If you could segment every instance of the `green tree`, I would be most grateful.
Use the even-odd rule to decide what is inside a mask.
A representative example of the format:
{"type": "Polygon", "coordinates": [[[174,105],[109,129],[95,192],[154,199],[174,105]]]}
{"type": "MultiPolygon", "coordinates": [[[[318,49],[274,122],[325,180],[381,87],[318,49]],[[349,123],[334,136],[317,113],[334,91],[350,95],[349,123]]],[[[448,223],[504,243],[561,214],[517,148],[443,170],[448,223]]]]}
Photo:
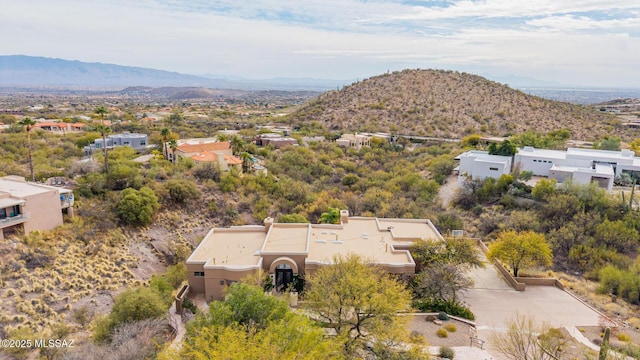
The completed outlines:
{"type": "Polygon", "coordinates": [[[108,112],[107,108],[104,106],[98,106],[95,110],[94,112],[100,116],[101,120],[101,125],[105,124],[104,123],[104,117],[108,112]]]}
{"type": "Polygon", "coordinates": [[[237,135],[234,135],[230,140],[230,145],[232,150],[232,154],[236,156],[241,153],[244,149],[244,143],[242,139],[237,135]]]}
{"type": "Polygon", "coordinates": [[[512,144],[509,140],[504,140],[499,146],[495,143],[491,143],[488,148],[488,150],[489,154],[493,155],[512,156],[517,152],[516,146],[512,144]]]}
{"type": "Polygon", "coordinates": [[[253,329],[247,332],[243,327],[235,325],[220,327],[201,327],[186,339],[180,354],[168,357],[174,359],[245,359],[249,360],[258,359],[275,359],[293,360],[304,359],[310,360],[321,359],[344,359],[341,353],[339,344],[333,339],[326,337],[323,330],[303,315],[288,312],[283,318],[275,321],[269,322],[264,330],[253,329]]]}
{"type": "Polygon", "coordinates": [[[499,234],[497,240],[489,245],[489,249],[487,256],[489,260],[499,260],[508,264],[513,271],[513,275],[517,277],[520,269],[535,266],[546,266],[551,265],[552,259],[552,253],[550,245],[546,240],[544,234],[537,233],[532,231],[517,232],[513,231],[506,231],[499,234]]]}
{"type": "Polygon", "coordinates": [[[621,147],[621,139],[617,137],[613,136],[605,136],[603,139],[597,146],[598,149],[614,151],[620,151],[621,147]]]}
{"type": "Polygon", "coordinates": [[[139,190],[128,188],[122,191],[120,199],[116,206],[116,213],[123,222],[130,225],[143,226],[149,225],[153,217],[153,216],[159,207],[158,199],[153,190],[147,187],[143,187],[139,190]]]}
{"type": "Polygon", "coordinates": [[[242,161],[242,169],[243,173],[247,173],[249,171],[251,162],[252,160],[252,155],[247,152],[242,152],[240,155],[240,157],[242,161]]]}
{"type": "Polygon", "coordinates": [[[429,170],[433,175],[435,180],[440,184],[444,184],[448,175],[452,172],[455,167],[455,161],[451,155],[442,155],[436,158],[435,158],[429,162],[429,170]]]}
{"type": "Polygon", "coordinates": [[[34,168],[33,165],[32,153],[31,132],[36,123],[36,122],[29,117],[25,117],[25,118],[17,123],[20,125],[26,127],[27,138],[28,158],[29,169],[30,173],[31,181],[35,182],[34,168]]]}
{"type": "Polygon", "coordinates": [[[322,213],[319,220],[319,223],[326,224],[338,224],[340,220],[340,209],[336,208],[329,208],[329,211],[325,213],[322,213]]]}
{"type": "Polygon", "coordinates": [[[102,142],[103,149],[104,155],[104,166],[105,172],[107,175],[109,171],[108,164],[108,154],[106,138],[107,134],[111,133],[111,128],[108,126],[101,124],[95,127],[96,131],[100,132],[103,141],[102,142]]]}
{"type": "Polygon", "coordinates": [[[540,201],[545,201],[556,193],[557,183],[556,179],[542,179],[538,181],[532,190],[532,196],[535,200],[540,201]]]}
{"type": "Polygon", "coordinates": [[[305,294],[305,298],[312,311],[317,314],[320,320],[326,322],[327,326],[334,328],[344,341],[345,350],[349,353],[357,349],[365,349],[367,342],[373,341],[381,344],[392,339],[404,330],[401,320],[395,315],[399,311],[407,310],[410,304],[411,295],[405,286],[379,268],[366,264],[364,260],[357,255],[352,254],[344,256],[334,256],[333,264],[324,266],[309,276],[306,280],[309,287],[305,294]]]}

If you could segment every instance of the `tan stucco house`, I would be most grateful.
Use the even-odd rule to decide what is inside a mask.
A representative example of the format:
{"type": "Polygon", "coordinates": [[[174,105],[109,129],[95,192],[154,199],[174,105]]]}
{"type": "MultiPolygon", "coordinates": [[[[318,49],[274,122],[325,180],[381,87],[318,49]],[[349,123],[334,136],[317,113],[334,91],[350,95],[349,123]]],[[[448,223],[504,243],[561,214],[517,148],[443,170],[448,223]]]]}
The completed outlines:
{"type": "Polygon", "coordinates": [[[63,223],[63,211],[73,216],[73,206],[74,200],[72,190],[30,182],[19,176],[5,176],[0,179],[0,239],[12,233],[21,232],[27,233],[37,230],[49,230],[63,223]]]}
{"type": "Polygon", "coordinates": [[[222,171],[227,171],[232,167],[241,167],[242,161],[233,155],[230,141],[219,141],[214,138],[191,139],[179,140],[175,152],[175,159],[173,159],[173,151],[166,145],[167,151],[166,158],[172,162],[178,159],[191,159],[195,164],[208,163],[214,163],[218,165],[222,171]]]}
{"type": "Polygon", "coordinates": [[[225,289],[229,284],[260,272],[268,272],[277,289],[284,289],[292,281],[294,275],[307,275],[325,265],[331,264],[335,255],[354,253],[386,269],[389,273],[401,275],[415,275],[415,263],[408,249],[413,242],[418,239],[444,240],[430,220],[424,219],[386,219],[370,217],[349,217],[347,210],[341,210],[341,224],[274,223],[272,218],[265,219],[264,225],[233,226],[229,228],[215,228],[211,230],[187,260],[188,280],[192,292],[204,294],[207,301],[223,299],[225,289]]]}

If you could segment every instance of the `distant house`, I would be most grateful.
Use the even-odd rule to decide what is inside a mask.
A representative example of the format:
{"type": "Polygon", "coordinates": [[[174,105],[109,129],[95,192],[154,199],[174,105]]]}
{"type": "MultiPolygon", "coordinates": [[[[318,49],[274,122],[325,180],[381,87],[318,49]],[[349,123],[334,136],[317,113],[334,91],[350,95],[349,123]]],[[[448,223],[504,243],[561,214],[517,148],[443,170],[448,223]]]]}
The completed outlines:
{"type": "MultiPolygon", "coordinates": [[[[145,134],[125,132],[121,134],[112,134],[107,136],[106,141],[106,145],[107,149],[123,146],[129,146],[139,152],[146,150],[153,146],[148,144],[148,136],[145,134]]],[[[89,155],[93,154],[96,150],[100,151],[104,148],[103,139],[99,138],[94,140],[93,144],[84,147],[85,154],[89,155]]]]}
{"type": "Polygon", "coordinates": [[[500,178],[503,174],[507,174],[511,172],[512,164],[512,158],[508,156],[490,155],[487,151],[473,150],[459,155],[456,159],[460,161],[460,165],[455,169],[458,170],[458,183],[460,186],[467,177],[475,180],[483,180],[487,178],[500,178]]]}
{"type": "MultiPolygon", "coordinates": [[[[209,163],[214,163],[218,165],[222,171],[228,171],[233,167],[241,167],[242,161],[233,155],[231,145],[229,141],[224,141],[220,142],[213,138],[203,138],[201,139],[192,139],[178,140],[178,145],[175,151],[175,160],[182,159],[192,159],[196,164],[209,163]]],[[[167,151],[166,158],[174,162],[174,155],[172,150],[167,145],[167,151]]]]}
{"type": "Polygon", "coordinates": [[[49,121],[37,122],[34,127],[39,128],[43,130],[55,133],[59,133],[76,132],[82,131],[87,125],[82,123],[69,123],[49,121]]]}
{"type": "Polygon", "coordinates": [[[364,146],[370,147],[370,143],[371,137],[367,135],[357,134],[343,134],[340,138],[336,140],[337,145],[347,148],[351,147],[358,150],[364,146]]]}
{"type": "Polygon", "coordinates": [[[188,282],[193,292],[203,294],[207,301],[223,299],[225,288],[231,284],[256,273],[264,273],[269,274],[277,290],[284,290],[294,280],[294,276],[308,276],[322,267],[331,264],[335,255],[351,253],[357,254],[377,265],[389,273],[401,276],[414,276],[417,266],[408,248],[418,239],[443,241],[442,237],[429,219],[391,219],[368,217],[349,217],[348,210],[341,210],[339,224],[275,223],[272,218],[266,218],[263,226],[251,225],[211,229],[186,261],[188,282]]]}
{"type": "Polygon", "coordinates": [[[266,133],[264,134],[260,134],[255,137],[254,141],[257,146],[263,146],[272,145],[275,149],[279,149],[289,145],[296,146],[298,145],[298,141],[294,138],[284,137],[280,134],[274,133],[266,133]]]}
{"type": "Polygon", "coordinates": [[[632,150],[612,151],[590,149],[570,148],[565,151],[558,150],[538,149],[531,147],[519,148],[513,158],[506,156],[489,155],[487,152],[474,150],[459,155],[456,159],[461,160],[458,168],[460,184],[466,176],[476,179],[483,179],[489,177],[498,178],[503,174],[510,173],[513,167],[517,167],[522,171],[530,171],[533,175],[548,177],[556,180],[560,183],[570,179],[577,184],[585,184],[594,182],[609,192],[612,188],[615,177],[620,176],[625,173],[636,179],[640,179],[640,158],[636,158],[632,150]]]}
{"type": "Polygon", "coordinates": [[[63,223],[63,211],[72,217],[74,200],[72,190],[30,182],[19,176],[5,176],[0,179],[0,238],[19,232],[26,234],[32,231],[41,230],[49,230],[63,223]]]}

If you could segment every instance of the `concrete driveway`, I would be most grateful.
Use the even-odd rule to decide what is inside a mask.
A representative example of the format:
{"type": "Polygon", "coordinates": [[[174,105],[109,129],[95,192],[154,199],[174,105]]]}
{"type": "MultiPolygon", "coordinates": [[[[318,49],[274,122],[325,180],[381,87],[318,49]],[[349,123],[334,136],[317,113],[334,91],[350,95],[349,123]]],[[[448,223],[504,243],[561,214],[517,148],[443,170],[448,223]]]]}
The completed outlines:
{"type": "Polygon", "coordinates": [[[502,358],[492,348],[490,341],[491,336],[494,331],[503,332],[507,329],[507,324],[517,313],[531,316],[539,323],[547,322],[553,327],[566,327],[597,326],[600,317],[598,313],[569,294],[555,287],[547,286],[527,286],[525,291],[519,292],[510,287],[494,266],[487,263],[486,267],[482,269],[472,269],[469,275],[476,281],[473,289],[461,293],[461,297],[469,306],[476,316],[476,322],[479,338],[485,340],[489,351],[493,354],[495,359],[502,358]]]}

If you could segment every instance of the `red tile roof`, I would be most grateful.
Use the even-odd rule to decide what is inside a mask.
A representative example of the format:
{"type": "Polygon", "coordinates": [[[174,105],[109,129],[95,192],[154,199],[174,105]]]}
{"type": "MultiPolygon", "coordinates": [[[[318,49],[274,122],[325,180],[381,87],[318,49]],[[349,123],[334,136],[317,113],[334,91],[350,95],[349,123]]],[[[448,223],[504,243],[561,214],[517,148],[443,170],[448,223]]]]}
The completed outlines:
{"type": "Polygon", "coordinates": [[[186,153],[199,153],[207,151],[216,151],[230,149],[230,142],[227,141],[223,142],[215,142],[199,144],[181,144],[176,148],[186,153]]]}

